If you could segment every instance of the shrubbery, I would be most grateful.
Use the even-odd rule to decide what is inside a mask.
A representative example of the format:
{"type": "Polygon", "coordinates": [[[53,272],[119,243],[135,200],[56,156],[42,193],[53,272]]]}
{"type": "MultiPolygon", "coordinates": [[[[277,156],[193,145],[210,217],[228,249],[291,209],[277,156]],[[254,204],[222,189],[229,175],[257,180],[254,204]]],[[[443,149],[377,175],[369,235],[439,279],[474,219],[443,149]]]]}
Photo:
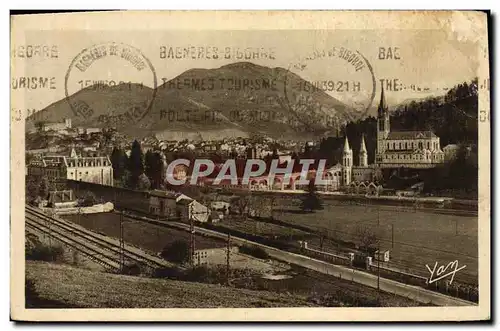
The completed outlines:
{"type": "Polygon", "coordinates": [[[173,242],[169,245],[165,246],[161,253],[162,258],[169,261],[176,263],[183,263],[189,261],[189,249],[190,251],[189,245],[186,241],[182,240],[178,240],[173,242]]]}
{"type": "Polygon", "coordinates": [[[145,266],[135,262],[131,263],[128,263],[123,266],[123,269],[121,273],[127,275],[138,275],[142,274],[144,269],[145,269],[145,266]]]}
{"type": "Polygon", "coordinates": [[[260,259],[269,259],[269,254],[263,249],[259,247],[247,246],[242,246],[239,248],[239,252],[245,254],[253,256],[260,259]]]}
{"type": "Polygon", "coordinates": [[[54,245],[49,246],[41,243],[37,243],[37,244],[33,246],[26,249],[26,259],[31,260],[49,261],[50,262],[59,261],[59,262],[63,260],[64,252],[64,248],[59,245],[54,246],[54,245]]]}

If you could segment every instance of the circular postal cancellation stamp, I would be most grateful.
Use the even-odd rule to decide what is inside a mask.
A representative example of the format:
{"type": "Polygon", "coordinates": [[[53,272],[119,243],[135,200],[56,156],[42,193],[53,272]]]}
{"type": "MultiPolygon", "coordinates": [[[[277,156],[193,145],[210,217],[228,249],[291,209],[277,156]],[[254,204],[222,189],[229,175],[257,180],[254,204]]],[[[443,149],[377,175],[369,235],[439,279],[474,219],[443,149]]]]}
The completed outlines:
{"type": "Polygon", "coordinates": [[[156,96],[157,84],[157,78],[155,70],[149,59],[136,47],[122,43],[109,42],[94,45],[81,51],[72,61],[65,76],[65,91],[66,99],[75,115],[82,120],[94,119],[103,125],[118,126],[136,122],[143,118],[150,109],[156,96]]]}
{"type": "Polygon", "coordinates": [[[304,56],[298,57],[296,61],[290,64],[285,83],[285,97],[290,111],[297,113],[301,121],[305,124],[308,118],[316,123],[320,122],[324,125],[333,127],[345,121],[354,121],[365,116],[371,107],[375,96],[376,83],[371,64],[360,52],[343,46],[334,46],[323,49],[311,51],[304,56]]]}

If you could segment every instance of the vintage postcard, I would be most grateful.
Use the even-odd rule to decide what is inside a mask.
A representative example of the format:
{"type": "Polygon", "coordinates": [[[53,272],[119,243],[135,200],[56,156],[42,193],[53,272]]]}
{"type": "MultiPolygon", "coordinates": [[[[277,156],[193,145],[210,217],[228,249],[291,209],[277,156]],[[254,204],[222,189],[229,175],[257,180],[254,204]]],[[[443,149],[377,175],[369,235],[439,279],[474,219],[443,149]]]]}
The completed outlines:
{"type": "Polygon", "coordinates": [[[490,319],[490,126],[488,14],[474,11],[162,11],[15,15],[11,17],[11,315],[14,320],[39,321],[452,321],[490,319]]]}

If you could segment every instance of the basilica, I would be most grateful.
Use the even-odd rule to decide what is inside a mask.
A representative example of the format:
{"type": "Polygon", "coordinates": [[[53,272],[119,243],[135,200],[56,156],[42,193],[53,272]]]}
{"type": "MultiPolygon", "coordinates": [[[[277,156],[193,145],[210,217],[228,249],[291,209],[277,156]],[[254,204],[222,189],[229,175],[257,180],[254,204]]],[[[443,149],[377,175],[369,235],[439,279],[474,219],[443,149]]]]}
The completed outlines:
{"type": "Polygon", "coordinates": [[[339,171],[341,175],[339,186],[347,187],[353,182],[359,183],[376,181],[381,178],[381,169],[386,168],[404,168],[423,169],[432,168],[440,164],[444,163],[444,153],[441,148],[440,143],[440,138],[431,131],[390,131],[390,116],[389,111],[382,88],[380,100],[377,112],[377,144],[374,164],[368,164],[368,157],[364,137],[362,137],[361,142],[358,164],[356,167],[353,163],[353,152],[346,136],[342,156],[342,163],[335,166],[330,169],[339,171]]]}

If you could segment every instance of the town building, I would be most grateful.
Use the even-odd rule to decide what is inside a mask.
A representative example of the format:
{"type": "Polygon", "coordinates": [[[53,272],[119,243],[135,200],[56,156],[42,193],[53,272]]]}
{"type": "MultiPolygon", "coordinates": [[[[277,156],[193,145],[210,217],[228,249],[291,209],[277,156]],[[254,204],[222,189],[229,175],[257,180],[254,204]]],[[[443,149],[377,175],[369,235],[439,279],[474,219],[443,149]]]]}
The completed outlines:
{"type": "Polygon", "coordinates": [[[113,186],[113,170],[111,162],[108,156],[86,157],[79,156],[73,148],[69,156],[43,156],[40,158],[32,160],[28,166],[28,175],[37,176],[42,176],[46,177],[51,181],[56,181],[68,179],[105,185],[113,186]]]}
{"type": "Polygon", "coordinates": [[[72,122],[70,118],[66,118],[61,122],[45,122],[41,124],[41,130],[45,132],[48,131],[60,131],[70,129],[72,128],[72,122]]]}
{"type": "MultiPolygon", "coordinates": [[[[217,247],[215,248],[196,249],[193,256],[193,264],[197,266],[202,265],[211,265],[224,264],[227,258],[228,251],[228,247],[217,247]]],[[[229,249],[229,254],[239,254],[239,246],[231,246],[229,249]]]]}
{"type": "Polygon", "coordinates": [[[149,205],[149,210],[151,214],[159,216],[168,218],[172,217],[180,217],[177,211],[177,198],[179,194],[172,192],[160,190],[154,190],[150,192],[149,205]]]}
{"type": "Polygon", "coordinates": [[[211,214],[210,209],[193,199],[183,194],[161,190],[154,190],[150,192],[150,202],[149,210],[151,214],[167,218],[178,218],[184,220],[193,220],[197,222],[208,222],[211,214]]]}

